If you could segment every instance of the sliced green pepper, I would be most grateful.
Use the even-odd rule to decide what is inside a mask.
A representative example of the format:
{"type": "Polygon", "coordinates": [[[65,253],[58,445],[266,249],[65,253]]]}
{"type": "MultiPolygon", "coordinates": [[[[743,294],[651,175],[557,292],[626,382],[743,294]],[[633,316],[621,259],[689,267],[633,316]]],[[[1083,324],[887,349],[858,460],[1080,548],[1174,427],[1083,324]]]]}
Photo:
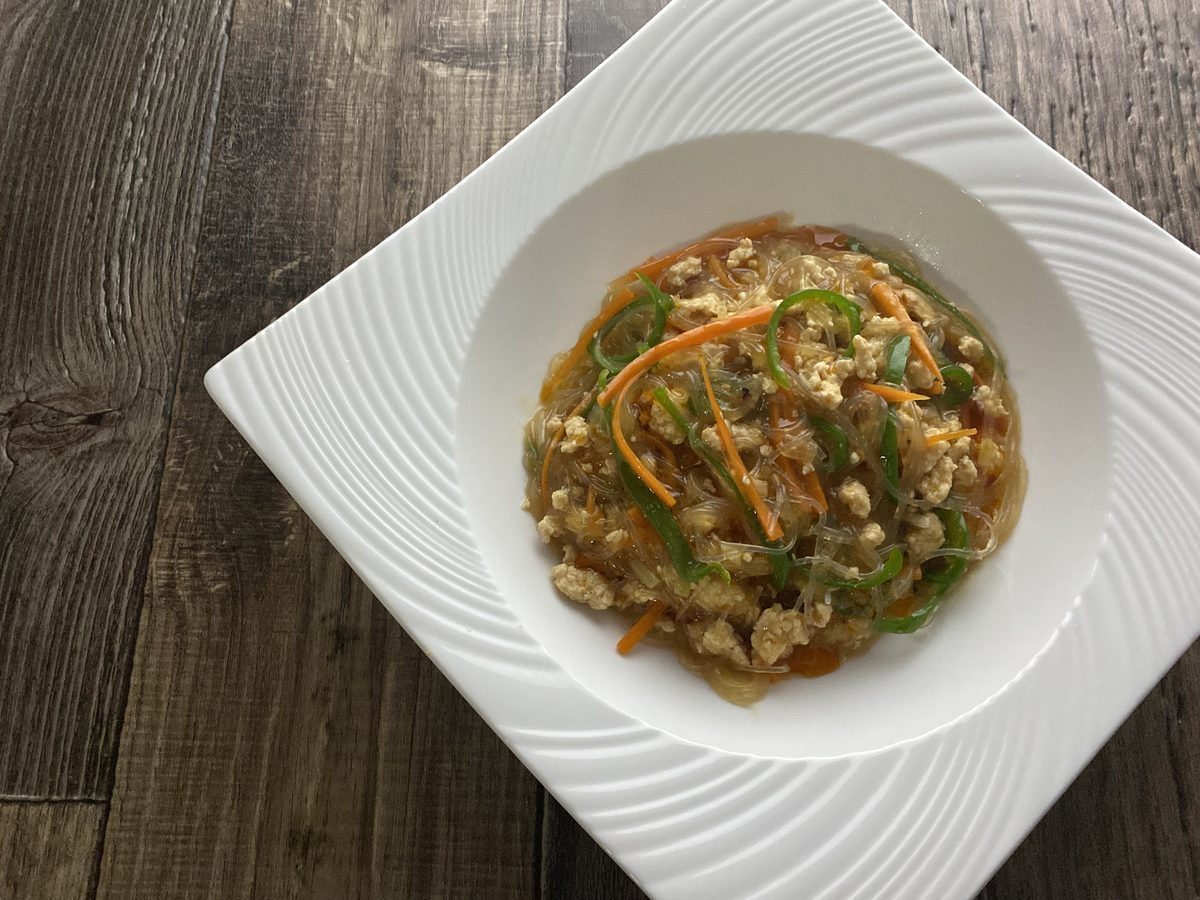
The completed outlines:
{"type": "Polygon", "coordinates": [[[810,422],[815,432],[821,436],[826,456],[819,466],[824,475],[838,471],[849,462],[849,441],[845,432],[842,428],[827,420],[817,417],[810,417],[810,422]]]}
{"type": "Polygon", "coordinates": [[[782,387],[791,387],[786,371],[782,367],[778,346],[778,330],[783,314],[796,305],[808,301],[820,301],[831,307],[835,311],[841,313],[847,320],[849,332],[849,346],[843,355],[847,357],[853,356],[853,338],[861,332],[861,313],[857,306],[842,295],[829,291],[810,289],[793,294],[779,303],[769,321],[765,341],[765,348],[768,364],[773,378],[782,387]]]}
{"type": "Polygon", "coordinates": [[[899,474],[898,420],[894,409],[890,406],[883,424],[880,445],[880,456],[884,477],[884,486],[890,496],[895,500],[900,500],[899,474]]]}
{"type": "Polygon", "coordinates": [[[974,381],[962,366],[952,364],[940,368],[944,386],[944,392],[936,398],[937,404],[944,408],[957,407],[966,402],[972,395],[974,388],[974,381]]]}
{"type": "Polygon", "coordinates": [[[982,342],[984,346],[984,357],[994,368],[1003,370],[1001,361],[979,329],[956,305],[947,299],[921,277],[900,264],[890,259],[886,259],[869,249],[854,237],[846,235],[846,244],[849,251],[866,255],[887,263],[891,272],[907,284],[921,291],[950,316],[967,332],[982,342]]]}
{"type": "Polygon", "coordinates": [[[822,579],[823,583],[828,586],[841,589],[854,590],[869,589],[879,586],[895,577],[900,571],[903,565],[904,554],[900,547],[896,546],[892,548],[880,567],[874,572],[862,578],[855,580],[822,579]]]}
{"type": "Polygon", "coordinates": [[[655,305],[650,297],[643,297],[632,301],[599,328],[589,343],[588,351],[601,370],[613,373],[619,372],[622,368],[638,356],[641,351],[636,346],[633,350],[620,354],[610,354],[604,350],[604,340],[612,331],[630,317],[655,305]]]}
{"type": "Polygon", "coordinates": [[[906,370],[911,346],[911,337],[907,334],[894,337],[888,344],[885,351],[885,362],[884,381],[892,385],[900,386],[906,370]]]}
{"type": "Polygon", "coordinates": [[[768,555],[772,570],[772,583],[778,589],[785,587],[791,570],[791,562],[786,550],[770,540],[763,529],[755,511],[738,486],[735,478],[725,463],[699,436],[694,424],[688,422],[681,411],[664,388],[660,387],[651,392],[653,397],[684,432],[689,445],[710,467],[727,488],[768,555]]]}
{"type": "MultiPolygon", "coordinates": [[[[880,618],[875,623],[876,630],[889,633],[904,634],[912,633],[924,626],[949,590],[962,578],[967,569],[967,559],[963,557],[946,557],[938,570],[923,573],[923,582],[933,586],[921,607],[906,616],[880,618]]],[[[954,509],[937,509],[936,513],[943,525],[947,547],[964,551],[970,547],[970,532],[962,512],[954,509]]]]}
{"type": "Polygon", "coordinates": [[[642,353],[661,342],[667,318],[673,307],[671,299],[643,274],[638,273],[638,278],[648,295],[632,301],[599,328],[589,343],[588,351],[601,370],[614,374],[642,353]],[[617,326],[632,315],[652,306],[654,310],[653,322],[645,339],[637,344],[633,350],[622,354],[609,354],[604,349],[604,340],[617,326]]]}
{"type": "MultiPolygon", "coordinates": [[[[691,548],[669,508],[639,479],[637,475],[621,456],[613,440],[612,451],[616,460],[620,480],[638,508],[663,542],[673,566],[680,577],[689,582],[695,582],[709,574],[715,574],[728,584],[730,580],[729,572],[718,563],[704,563],[696,559],[691,548]]],[[[605,415],[611,435],[612,427],[612,409],[605,409],[605,415]]]]}

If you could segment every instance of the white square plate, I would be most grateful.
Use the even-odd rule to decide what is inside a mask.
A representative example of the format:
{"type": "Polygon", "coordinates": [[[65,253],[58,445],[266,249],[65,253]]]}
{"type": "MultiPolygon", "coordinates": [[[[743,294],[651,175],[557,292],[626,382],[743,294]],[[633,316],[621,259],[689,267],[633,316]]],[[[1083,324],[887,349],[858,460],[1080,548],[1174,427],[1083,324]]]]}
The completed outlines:
{"type": "Polygon", "coordinates": [[[1200,370],[1200,258],[1048,149],[948,65],[877,0],[676,0],[585,81],[454,190],[209,372],[205,382],[217,403],[365,582],[516,754],[647,892],[657,897],[955,898],[971,896],[1200,630],[1197,471],[1200,406],[1180,379],[1200,370]],[[561,601],[548,584],[549,560],[521,503],[521,430],[552,352],[567,346],[598,304],[605,282],[635,261],[731,221],[775,211],[904,244],[929,265],[932,279],[982,317],[1003,347],[1021,404],[1030,493],[1017,531],[925,633],[885,639],[868,655],[821,680],[783,683],[752,711],[725,704],[663,652],[615,656],[616,623],[561,601]]]}

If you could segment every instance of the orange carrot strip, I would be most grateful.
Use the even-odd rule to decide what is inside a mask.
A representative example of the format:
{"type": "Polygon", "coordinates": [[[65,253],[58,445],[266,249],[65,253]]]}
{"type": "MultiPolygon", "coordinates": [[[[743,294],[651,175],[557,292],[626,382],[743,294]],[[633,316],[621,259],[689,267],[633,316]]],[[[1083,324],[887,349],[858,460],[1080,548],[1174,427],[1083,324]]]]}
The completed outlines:
{"type": "Polygon", "coordinates": [[[778,345],[784,358],[791,363],[795,358],[799,349],[799,344],[802,334],[801,330],[793,317],[786,317],[779,329],[778,345]]]}
{"type": "Polygon", "coordinates": [[[626,395],[632,382],[628,382],[621,390],[616,399],[612,413],[612,433],[619,452],[641,481],[668,507],[674,507],[676,500],[663,483],[653,474],[632,449],[625,438],[621,423],[621,415],[626,395]]]}
{"type": "Polygon", "coordinates": [[[719,319],[681,333],[652,347],[627,365],[612,379],[598,397],[600,405],[606,405],[631,382],[663,358],[681,350],[702,344],[716,337],[766,323],[774,312],[774,304],[767,303],[723,319],[719,319]]]}
{"type": "Polygon", "coordinates": [[[729,273],[719,260],[716,255],[710,255],[707,259],[706,263],[707,267],[712,274],[723,286],[732,291],[737,291],[741,290],[741,286],[734,281],[729,273]]]}
{"type": "Polygon", "coordinates": [[[958,430],[927,436],[925,442],[927,447],[931,447],[940,442],[953,441],[963,437],[969,437],[977,434],[977,429],[972,428],[958,430]]]}
{"type": "Polygon", "coordinates": [[[613,283],[618,284],[634,279],[639,271],[654,282],[674,263],[689,256],[701,256],[722,248],[724,243],[746,237],[756,239],[778,229],[780,224],[777,216],[769,216],[760,220],[738,223],[716,232],[697,242],[671,251],[658,257],[648,259],[641,265],[630,270],[613,283]]]}
{"type": "Polygon", "coordinates": [[[912,348],[934,378],[934,384],[931,389],[932,394],[940,394],[943,390],[942,377],[937,362],[929,348],[923,332],[911,318],[894,290],[884,282],[876,282],[870,289],[871,298],[881,311],[907,324],[912,341],[912,348]]]}
{"type": "Polygon", "coordinates": [[[543,384],[539,398],[544,402],[549,398],[575,366],[587,352],[588,345],[595,332],[632,301],[636,296],[630,288],[625,287],[614,294],[598,315],[593,318],[583,329],[576,343],[543,384]]]}
{"type": "Polygon", "coordinates": [[[643,432],[643,436],[663,457],[664,461],[670,469],[678,473],[679,466],[677,457],[674,450],[669,443],[650,432],[643,432]]]}
{"type": "Polygon", "coordinates": [[[595,495],[594,488],[589,484],[586,497],[586,512],[589,516],[595,513],[595,495]]]}
{"type": "Polygon", "coordinates": [[[815,504],[821,512],[827,512],[829,509],[828,501],[822,487],[818,476],[815,470],[810,470],[805,477],[804,488],[811,496],[815,504]]]}
{"type": "Polygon", "coordinates": [[[924,395],[914,393],[886,385],[873,383],[862,383],[861,387],[884,398],[890,402],[921,401],[931,399],[924,395]]]}
{"type": "Polygon", "coordinates": [[[773,541],[782,537],[782,530],[776,517],[771,514],[748,472],[734,443],[732,435],[715,396],[705,359],[701,357],[700,368],[708,400],[714,415],[715,425],[733,475],[752,506],[767,537],[773,541]]]}
{"type": "Polygon", "coordinates": [[[548,485],[550,462],[555,449],[565,433],[565,423],[567,419],[579,414],[590,401],[590,394],[584,396],[572,411],[563,420],[547,445],[540,473],[539,490],[542,515],[546,514],[550,507],[548,485]]]}
{"type": "Polygon", "coordinates": [[[667,609],[667,604],[661,600],[655,600],[621,639],[617,642],[616,649],[622,655],[626,655],[645,637],[667,609]]]}
{"type": "MultiPolygon", "coordinates": [[[[602,311],[585,326],[576,343],[544,383],[540,395],[542,402],[547,400],[586,353],[588,344],[596,331],[637,296],[628,283],[636,281],[639,272],[655,283],[670,265],[684,257],[720,249],[724,242],[745,237],[756,239],[778,229],[780,224],[778,216],[769,216],[762,219],[734,224],[700,241],[652,259],[630,270],[610,285],[611,298],[602,311]]],[[[740,286],[733,285],[732,290],[740,290],[740,286]]]]}
{"type": "Polygon", "coordinates": [[[635,532],[640,542],[644,545],[653,545],[656,539],[655,533],[652,529],[639,508],[635,505],[631,505],[626,511],[628,517],[635,532]]]}

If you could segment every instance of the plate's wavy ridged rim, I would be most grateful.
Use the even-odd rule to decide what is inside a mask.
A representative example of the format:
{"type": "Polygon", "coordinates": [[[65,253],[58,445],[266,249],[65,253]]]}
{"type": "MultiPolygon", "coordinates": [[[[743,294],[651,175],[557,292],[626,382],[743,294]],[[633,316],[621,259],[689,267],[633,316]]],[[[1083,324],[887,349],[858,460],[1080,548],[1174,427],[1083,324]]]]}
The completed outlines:
{"type": "Polygon", "coordinates": [[[1166,427],[1141,400],[1152,392],[1194,408],[1175,386],[1174,372],[1200,366],[1200,258],[1055,154],[970,84],[877,0],[741,3],[736,0],[676,0],[566,98],[436,204],[213,369],[205,381],[223,410],[360,576],[503,739],[634,878],[656,896],[787,897],[802,884],[807,897],[967,897],[980,886],[1138,701],[1200,632],[1194,585],[1200,582],[1200,563],[1183,540],[1200,529],[1200,503],[1188,483],[1196,426],[1166,427]],[[926,736],[873,753],[830,759],[783,760],[727,753],[681,741],[606,705],[578,686],[522,628],[487,578],[465,517],[454,469],[452,409],[461,361],[490,286],[520,241],[574,191],[630,159],[686,139],[748,130],[805,131],[871,143],[944,174],[996,211],[1036,249],[1079,309],[1101,358],[1113,422],[1111,500],[1095,576],[1047,647],[1006,689],[970,714],[926,736]],[[1125,347],[1156,345],[1140,310],[1154,303],[1185,308],[1171,355],[1141,355],[1137,367],[1123,364],[1125,347]],[[453,239],[479,251],[472,266],[421,267],[422,254],[453,239]],[[842,87],[815,97],[804,85],[821,84],[831,52],[843,60],[842,87]],[[400,272],[411,296],[455,299],[432,305],[394,296],[400,272]],[[1141,615],[1129,617],[1124,598],[1137,596],[1141,615]],[[670,116],[681,105],[703,115],[670,116]],[[750,99],[737,85],[756,84],[750,99]]]}

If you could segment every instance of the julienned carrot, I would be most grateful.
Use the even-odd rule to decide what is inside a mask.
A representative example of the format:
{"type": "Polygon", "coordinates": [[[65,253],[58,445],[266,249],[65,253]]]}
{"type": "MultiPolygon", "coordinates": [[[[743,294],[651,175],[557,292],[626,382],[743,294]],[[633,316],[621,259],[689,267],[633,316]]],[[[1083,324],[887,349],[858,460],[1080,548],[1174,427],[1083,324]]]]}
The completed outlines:
{"type": "Polygon", "coordinates": [[[878,395],[891,402],[920,401],[929,400],[927,396],[907,391],[886,385],[873,383],[862,383],[862,388],[878,395]]]}
{"type": "Polygon", "coordinates": [[[645,263],[630,270],[610,285],[611,298],[603,310],[586,325],[575,344],[543,385],[540,398],[544,403],[586,353],[589,342],[598,329],[638,296],[628,282],[636,282],[639,272],[655,283],[666,269],[684,257],[720,249],[723,243],[745,237],[756,239],[778,229],[780,224],[778,216],[769,216],[760,220],[738,223],[713,234],[699,242],[677,249],[657,258],[648,259],[645,263]]]}
{"type": "Polygon", "coordinates": [[[907,324],[912,340],[912,348],[933,377],[934,383],[930,390],[935,394],[940,394],[943,390],[942,377],[937,362],[929,348],[923,332],[911,318],[895,291],[884,282],[875,282],[870,291],[872,299],[881,311],[907,324]]]}
{"type": "Polygon", "coordinates": [[[638,477],[668,508],[674,506],[676,502],[675,498],[661,481],[653,474],[632,449],[624,437],[621,421],[625,398],[630,386],[628,382],[617,396],[612,413],[612,430],[613,438],[621,455],[638,477]]]}
{"type": "Polygon", "coordinates": [[[667,604],[661,600],[655,600],[622,638],[617,642],[616,649],[622,655],[627,655],[649,632],[667,609],[667,604]]]}
{"type": "Polygon", "coordinates": [[[638,540],[645,544],[652,544],[656,539],[656,535],[652,528],[646,520],[641,511],[636,505],[632,505],[627,508],[626,513],[637,536],[638,540]]]}
{"type": "Polygon", "coordinates": [[[782,531],[777,518],[771,514],[745,466],[735,444],[730,430],[716,398],[705,360],[702,355],[700,362],[700,369],[708,401],[712,410],[717,431],[733,476],[754,509],[760,524],[769,540],[776,541],[782,537],[782,531]]]}
{"type": "Polygon", "coordinates": [[[671,445],[661,438],[648,431],[643,431],[643,438],[654,447],[661,455],[669,470],[671,470],[675,476],[679,475],[678,468],[679,470],[678,460],[674,450],[671,445]]]}
{"type": "MultiPolygon", "coordinates": [[[[804,477],[803,482],[796,472],[792,460],[780,453],[777,462],[789,479],[788,484],[793,484],[802,491],[801,499],[808,501],[822,512],[828,511],[828,503],[816,472],[812,470],[804,477]]],[[[780,394],[774,394],[769,405],[770,439],[772,445],[780,449],[779,427],[780,415],[780,394]]]]}
{"type": "Polygon", "coordinates": [[[953,441],[965,437],[971,437],[977,433],[977,429],[973,428],[969,428],[927,436],[925,442],[927,447],[931,447],[940,442],[953,441]]]}
{"type": "Polygon", "coordinates": [[[735,292],[741,290],[741,286],[737,284],[715,254],[707,257],[706,265],[712,275],[726,288],[735,292]]]}
{"type": "Polygon", "coordinates": [[[548,484],[550,461],[555,450],[565,433],[565,424],[566,420],[580,413],[591,400],[589,392],[576,406],[560,424],[548,443],[544,455],[540,474],[539,491],[541,506],[541,514],[545,515],[550,509],[548,484]]]}
{"type": "Polygon", "coordinates": [[[607,405],[615,395],[657,362],[675,352],[702,344],[715,337],[763,324],[769,320],[774,310],[774,304],[764,304],[723,319],[719,319],[681,333],[652,347],[629,363],[612,379],[597,398],[600,405],[607,405]]]}
{"type": "Polygon", "coordinates": [[[587,352],[588,345],[596,332],[614,316],[628,305],[636,296],[630,288],[626,287],[614,294],[598,315],[585,326],[576,343],[544,383],[541,390],[540,398],[544,402],[548,399],[587,352]]]}
{"type": "Polygon", "coordinates": [[[615,286],[635,278],[638,271],[655,281],[674,263],[689,256],[701,256],[722,248],[723,244],[743,238],[757,239],[779,229],[779,220],[777,216],[769,216],[760,220],[738,223],[716,232],[697,242],[674,250],[655,258],[648,259],[641,265],[636,267],[614,282],[615,286]]]}
{"type": "Polygon", "coordinates": [[[810,470],[805,477],[804,489],[809,493],[818,509],[822,512],[828,512],[829,508],[828,500],[825,495],[818,476],[815,470],[810,470]]]}

